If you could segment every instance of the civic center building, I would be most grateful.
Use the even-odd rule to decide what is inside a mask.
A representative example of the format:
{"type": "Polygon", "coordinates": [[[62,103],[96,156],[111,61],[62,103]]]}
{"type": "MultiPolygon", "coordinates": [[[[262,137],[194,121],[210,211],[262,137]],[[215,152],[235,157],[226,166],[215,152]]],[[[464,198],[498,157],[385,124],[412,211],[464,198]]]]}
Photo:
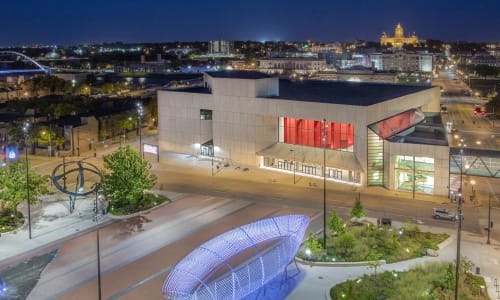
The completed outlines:
{"type": "Polygon", "coordinates": [[[356,186],[382,186],[391,190],[398,190],[437,195],[447,195],[449,180],[449,149],[440,115],[440,92],[438,87],[409,85],[332,81],[292,81],[253,71],[223,71],[205,73],[199,86],[180,89],[158,90],[158,133],[159,145],[162,150],[189,154],[199,157],[205,157],[237,165],[245,165],[292,173],[302,176],[316,177],[356,186]]]}

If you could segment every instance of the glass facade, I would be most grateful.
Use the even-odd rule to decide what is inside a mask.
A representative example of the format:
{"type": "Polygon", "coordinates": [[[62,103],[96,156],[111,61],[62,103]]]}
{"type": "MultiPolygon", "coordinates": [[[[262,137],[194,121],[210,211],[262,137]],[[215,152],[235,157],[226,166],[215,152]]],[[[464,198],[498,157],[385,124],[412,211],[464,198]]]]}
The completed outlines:
{"type": "MultiPolygon", "coordinates": [[[[322,165],[313,164],[304,162],[288,160],[279,158],[267,157],[263,157],[263,166],[271,168],[279,169],[291,172],[295,172],[298,174],[309,176],[323,176],[323,172],[322,165]]],[[[327,166],[325,171],[327,179],[349,183],[354,183],[358,184],[361,180],[361,173],[359,172],[348,170],[329,167],[327,166]]]]}
{"type": "Polygon", "coordinates": [[[468,155],[464,154],[462,157],[459,155],[451,155],[450,160],[450,173],[455,174],[459,174],[479,176],[500,178],[500,158],[493,157],[489,157],[484,155],[478,156],[472,155],[468,155]]]}
{"type": "Polygon", "coordinates": [[[395,161],[395,185],[397,190],[410,191],[414,191],[422,193],[433,194],[434,190],[434,159],[425,157],[403,156],[396,156],[395,161]]]}
{"type": "Polygon", "coordinates": [[[291,144],[322,148],[324,148],[323,137],[326,133],[326,149],[339,150],[352,152],[354,143],[354,126],[351,124],[330,122],[326,122],[315,120],[297,119],[295,118],[283,117],[280,123],[280,142],[291,144]]]}
{"type": "Polygon", "coordinates": [[[368,143],[367,147],[368,151],[367,160],[368,160],[367,169],[367,184],[371,186],[384,186],[384,166],[383,139],[381,138],[370,129],[368,129],[368,143]]]}

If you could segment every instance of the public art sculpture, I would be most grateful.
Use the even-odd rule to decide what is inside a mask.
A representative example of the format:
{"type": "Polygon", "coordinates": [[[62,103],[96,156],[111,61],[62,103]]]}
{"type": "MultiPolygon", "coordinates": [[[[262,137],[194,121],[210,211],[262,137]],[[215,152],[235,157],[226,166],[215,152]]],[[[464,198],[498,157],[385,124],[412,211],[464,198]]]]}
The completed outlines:
{"type": "Polygon", "coordinates": [[[262,288],[273,279],[284,272],[293,259],[300,246],[310,219],[307,215],[291,214],[264,219],[233,229],[211,239],[198,247],[177,263],[165,280],[162,289],[163,296],[167,299],[241,299],[262,288]]]}
{"type": "Polygon", "coordinates": [[[69,195],[69,205],[70,213],[72,213],[75,208],[75,204],[77,197],[84,197],[98,191],[100,187],[102,174],[100,169],[96,166],[90,163],[84,161],[84,159],[76,161],[72,161],[66,162],[63,157],[63,163],[56,166],[51,175],[52,182],[57,189],[63,193],[69,195]]]}

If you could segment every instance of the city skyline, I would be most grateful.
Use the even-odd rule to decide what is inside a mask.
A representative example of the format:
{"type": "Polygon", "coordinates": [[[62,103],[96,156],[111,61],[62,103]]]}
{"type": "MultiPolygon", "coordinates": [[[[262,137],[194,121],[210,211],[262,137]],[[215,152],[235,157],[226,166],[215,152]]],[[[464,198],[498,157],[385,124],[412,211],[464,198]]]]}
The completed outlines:
{"type": "Polygon", "coordinates": [[[495,17],[500,8],[499,1],[488,0],[477,3],[463,0],[434,2],[427,0],[411,3],[390,0],[349,2],[312,0],[306,3],[297,0],[268,2],[260,0],[250,2],[219,0],[208,2],[199,1],[166,3],[150,0],[139,1],[131,0],[120,1],[116,0],[72,2],[26,0],[4,3],[4,13],[0,25],[5,29],[0,39],[0,46],[17,46],[30,44],[63,45],[86,44],[121,41],[127,43],[187,41],[205,41],[215,39],[268,41],[338,41],[343,42],[357,40],[378,41],[383,31],[392,36],[396,24],[401,23],[407,36],[415,32],[420,39],[433,39],[451,42],[456,41],[487,42],[500,41],[500,21],[495,17]]]}

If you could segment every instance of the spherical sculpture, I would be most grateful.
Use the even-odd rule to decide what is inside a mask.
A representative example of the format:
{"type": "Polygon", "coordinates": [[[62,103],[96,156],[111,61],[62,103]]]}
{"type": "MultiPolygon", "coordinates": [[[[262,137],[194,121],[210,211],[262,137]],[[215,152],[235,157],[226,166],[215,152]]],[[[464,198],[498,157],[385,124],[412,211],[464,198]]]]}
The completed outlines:
{"type": "Polygon", "coordinates": [[[164,282],[162,290],[164,297],[170,299],[241,299],[262,287],[284,271],[297,252],[309,223],[310,218],[305,215],[294,214],[274,217],[261,220],[233,229],[211,239],[191,252],[175,266],[164,282]]]}

